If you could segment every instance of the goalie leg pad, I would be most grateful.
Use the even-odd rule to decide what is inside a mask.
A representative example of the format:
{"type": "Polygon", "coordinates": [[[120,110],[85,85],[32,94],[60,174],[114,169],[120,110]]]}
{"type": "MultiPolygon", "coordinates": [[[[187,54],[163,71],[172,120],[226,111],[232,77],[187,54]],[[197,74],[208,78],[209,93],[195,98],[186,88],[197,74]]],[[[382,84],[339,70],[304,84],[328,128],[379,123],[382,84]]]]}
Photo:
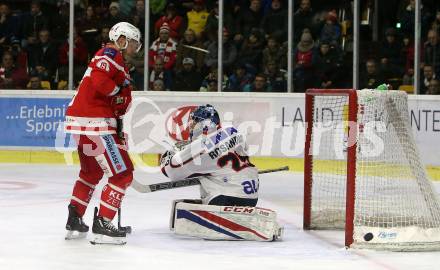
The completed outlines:
{"type": "Polygon", "coordinates": [[[276,212],[272,210],[256,207],[224,206],[219,206],[195,204],[180,202],[175,203],[175,209],[172,214],[174,214],[174,230],[175,234],[195,237],[212,240],[242,240],[265,241],[271,241],[281,239],[282,231],[276,220],[276,212]]]}

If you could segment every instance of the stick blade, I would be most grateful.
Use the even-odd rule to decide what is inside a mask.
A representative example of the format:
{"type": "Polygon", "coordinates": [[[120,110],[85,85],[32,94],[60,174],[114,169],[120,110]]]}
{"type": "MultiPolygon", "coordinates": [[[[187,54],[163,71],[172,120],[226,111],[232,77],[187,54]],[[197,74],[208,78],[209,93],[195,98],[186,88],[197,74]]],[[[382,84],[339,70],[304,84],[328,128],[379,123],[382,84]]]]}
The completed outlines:
{"type": "Polygon", "coordinates": [[[148,193],[152,192],[149,186],[149,185],[139,183],[139,182],[134,179],[133,180],[130,186],[135,190],[141,193],[148,193]]]}

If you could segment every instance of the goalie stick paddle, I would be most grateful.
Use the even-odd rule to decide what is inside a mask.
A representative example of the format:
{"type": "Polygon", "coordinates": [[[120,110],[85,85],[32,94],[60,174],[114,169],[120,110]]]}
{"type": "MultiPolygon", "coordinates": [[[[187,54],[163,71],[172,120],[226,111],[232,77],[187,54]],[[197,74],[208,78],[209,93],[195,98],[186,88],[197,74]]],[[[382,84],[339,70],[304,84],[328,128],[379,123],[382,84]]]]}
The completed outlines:
{"type": "MultiPolygon", "coordinates": [[[[185,179],[165,182],[153,184],[144,184],[140,183],[134,179],[131,185],[132,188],[141,193],[147,193],[177,188],[190,186],[199,185],[200,183],[199,178],[189,178],[185,179]]],[[[275,172],[282,171],[286,171],[290,169],[287,165],[283,167],[265,170],[261,170],[257,173],[262,174],[275,172]]]]}

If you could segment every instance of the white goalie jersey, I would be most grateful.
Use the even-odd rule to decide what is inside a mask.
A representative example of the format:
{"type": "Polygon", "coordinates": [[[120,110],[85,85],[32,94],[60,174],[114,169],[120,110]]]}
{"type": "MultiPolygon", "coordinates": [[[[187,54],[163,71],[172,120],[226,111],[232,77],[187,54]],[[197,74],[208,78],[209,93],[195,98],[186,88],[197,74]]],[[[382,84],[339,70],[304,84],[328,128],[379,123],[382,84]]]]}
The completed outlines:
{"type": "Polygon", "coordinates": [[[199,177],[201,184],[201,197],[204,204],[208,204],[210,200],[220,195],[248,199],[257,199],[259,186],[258,171],[250,162],[246,152],[247,148],[244,135],[240,133],[233,127],[224,127],[211,134],[201,136],[184,147],[179,149],[176,147],[164,153],[161,158],[161,169],[164,175],[168,177],[172,180],[178,180],[193,177],[199,177]]]}

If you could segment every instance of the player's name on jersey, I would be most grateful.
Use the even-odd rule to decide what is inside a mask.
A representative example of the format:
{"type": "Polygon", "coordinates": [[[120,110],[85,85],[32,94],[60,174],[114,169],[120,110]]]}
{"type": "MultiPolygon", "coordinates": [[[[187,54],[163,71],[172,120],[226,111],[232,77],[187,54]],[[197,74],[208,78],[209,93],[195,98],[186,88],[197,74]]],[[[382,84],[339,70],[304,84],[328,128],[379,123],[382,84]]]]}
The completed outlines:
{"type": "Polygon", "coordinates": [[[228,152],[232,149],[244,142],[243,136],[233,127],[229,127],[224,129],[223,129],[212,135],[207,138],[204,142],[206,148],[209,156],[213,159],[217,158],[224,153],[228,152]]]}

